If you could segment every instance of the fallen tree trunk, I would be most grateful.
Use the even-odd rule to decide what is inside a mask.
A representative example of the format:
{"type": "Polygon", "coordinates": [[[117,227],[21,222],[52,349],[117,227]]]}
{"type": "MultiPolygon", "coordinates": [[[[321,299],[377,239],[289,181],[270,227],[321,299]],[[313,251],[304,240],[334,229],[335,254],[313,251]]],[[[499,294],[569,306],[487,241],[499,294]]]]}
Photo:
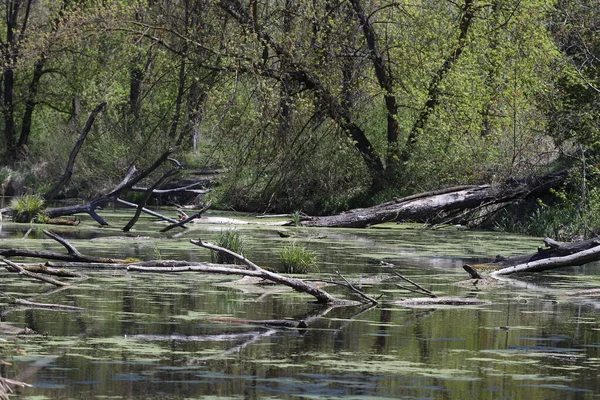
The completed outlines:
{"type": "Polygon", "coordinates": [[[549,193],[550,189],[558,187],[563,184],[568,175],[568,169],[551,174],[520,180],[512,180],[503,184],[494,185],[464,186],[439,190],[398,199],[369,208],[351,210],[340,214],[329,216],[303,218],[300,222],[300,226],[313,227],[339,227],[358,228],[367,227],[385,222],[422,221],[430,223],[450,223],[458,219],[464,219],[467,214],[490,206],[505,205],[529,198],[536,197],[549,193]]]}
{"type": "Polygon", "coordinates": [[[8,248],[6,249],[0,248],[0,256],[9,258],[10,257],[18,257],[39,258],[74,262],[97,263],[124,263],[124,260],[113,259],[102,257],[86,256],[81,253],[72,245],[68,241],[56,234],[47,230],[43,230],[43,233],[58,242],[66,248],[68,254],[45,251],[26,249],[20,249],[8,248]]]}
{"type": "Polygon", "coordinates": [[[491,273],[490,276],[494,277],[524,272],[539,272],[547,270],[565,267],[580,266],[600,259],[600,245],[597,245],[589,249],[577,252],[566,256],[558,257],[552,257],[515,265],[500,269],[491,273]]]}
{"type": "Polygon", "coordinates": [[[247,275],[247,272],[251,272],[255,273],[252,276],[260,277],[270,281],[291,287],[297,291],[309,294],[315,297],[319,303],[323,303],[327,304],[336,302],[337,300],[327,292],[300,279],[283,276],[261,268],[243,256],[225,248],[200,240],[190,240],[191,243],[214,251],[223,252],[232,256],[251,268],[251,271],[247,271],[241,275],[247,275]]]}
{"type": "MultiPolygon", "coordinates": [[[[529,272],[540,272],[558,268],[578,266],[600,260],[600,240],[597,238],[571,243],[560,243],[545,237],[544,241],[546,248],[538,248],[537,252],[532,254],[512,257],[508,257],[497,256],[495,262],[480,265],[486,268],[499,268],[489,274],[490,277],[498,279],[502,276],[518,273],[529,272]]],[[[477,270],[477,266],[465,265],[462,267],[470,274],[472,279],[481,279],[485,278],[477,270]]]]}
{"type": "Polygon", "coordinates": [[[569,243],[560,243],[546,237],[543,241],[546,247],[539,247],[537,252],[532,254],[509,257],[497,256],[495,261],[490,265],[501,267],[507,267],[519,264],[529,263],[534,261],[559,257],[563,257],[579,253],[583,251],[588,250],[600,245],[600,238],[595,238],[569,243]]]}
{"type": "Polygon", "coordinates": [[[173,147],[162,154],[151,166],[139,172],[135,166],[131,167],[125,177],[118,186],[105,195],[99,197],[85,204],[55,208],[46,210],[46,214],[49,218],[53,218],[81,213],[87,213],[101,225],[109,225],[106,221],[96,213],[96,209],[109,202],[116,202],[118,198],[153,172],[169,159],[170,155],[178,151],[179,147],[173,147]]]}

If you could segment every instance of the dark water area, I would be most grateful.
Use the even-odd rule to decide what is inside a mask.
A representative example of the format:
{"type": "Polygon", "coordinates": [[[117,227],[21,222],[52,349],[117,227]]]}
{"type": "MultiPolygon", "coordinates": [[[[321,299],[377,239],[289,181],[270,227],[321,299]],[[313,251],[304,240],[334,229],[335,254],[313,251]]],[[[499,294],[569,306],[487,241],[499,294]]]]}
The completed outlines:
{"type": "MultiPolygon", "coordinates": [[[[383,294],[381,306],[318,307],[310,296],[276,286],[243,284],[237,277],[193,273],[167,274],[84,270],[88,278],[61,290],[4,271],[0,272],[0,311],[3,323],[39,332],[25,337],[0,334],[1,373],[5,377],[19,379],[34,386],[17,390],[21,399],[201,399],[220,398],[245,399],[378,399],[382,398],[451,399],[586,399],[600,396],[600,329],[597,296],[566,296],[569,291],[600,287],[596,264],[523,278],[519,283],[488,288],[454,283],[468,279],[461,266],[496,256],[534,252],[541,240],[492,232],[460,231],[453,227],[428,231],[419,226],[388,225],[375,229],[299,229],[246,224],[237,226],[246,241],[245,256],[262,266],[278,268],[278,251],[294,241],[318,253],[321,280],[334,279],[336,270],[374,297],[383,294]],[[481,306],[406,308],[388,302],[418,296],[397,287],[393,280],[384,280],[394,270],[440,295],[482,299],[490,302],[481,306]],[[86,311],[53,311],[19,307],[10,303],[11,296],[37,302],[79,306],[86,311]],[[307,329],[285,329],[251,325],[247,321],[299,318],[310,321],[307,329]],[[296,238],[281,238],[277,231],[283,229],[296,233],[296,238]]],[[[220,231],[233,226],[213,223],[195,224],[189,229],[159,234],[162,224],[147,216],[127,235],[119,230],[131,214],[120,211],[105,211],[111,227],[101,228],[84,216],[79,227],[43,227],[5,223],[0,225],[0,246],[64,252],[63,246],[41,234],[41,228],[49,228],[68,238],[81,253],[120,258],[210,260],[209,251],[189,244],[190,238],[214,241],[220,231]]],[[[350,296],[340,287],[327,287],[338,297],[350,296]]],[[[207,217],[232,217],[208,212],[207,217]]]]}

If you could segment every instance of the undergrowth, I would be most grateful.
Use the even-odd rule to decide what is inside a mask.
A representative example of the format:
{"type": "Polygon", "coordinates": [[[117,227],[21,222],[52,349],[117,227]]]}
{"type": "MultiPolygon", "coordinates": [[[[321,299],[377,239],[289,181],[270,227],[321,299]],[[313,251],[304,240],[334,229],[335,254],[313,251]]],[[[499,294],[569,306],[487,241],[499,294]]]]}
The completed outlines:
{"type": "Polygon", "coordinates": [[[41,196],[35,195],[24,195],[12,200],[10,204],[13,214],[14,222],[25,223],[34,221],[39,222],[43,222],[45,219],[45,214],[44,212],[45,208],[44,201],[41,196]]]}

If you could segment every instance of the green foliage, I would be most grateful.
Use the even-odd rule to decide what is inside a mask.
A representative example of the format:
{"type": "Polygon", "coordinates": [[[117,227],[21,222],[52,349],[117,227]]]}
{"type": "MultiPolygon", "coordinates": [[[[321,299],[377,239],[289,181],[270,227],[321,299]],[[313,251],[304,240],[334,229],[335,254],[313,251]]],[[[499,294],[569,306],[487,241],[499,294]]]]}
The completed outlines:
{"type": "MultiPolygon", "coordinates": [[[[532,173],[554,162],[560,153],[574,155],[579,144],[590,150],[600,148],[600,117],[597,21],[600,11],[589,2],[525,0],[517,2],[437,1],[392,3],[386,0],[343,2],[332,9],[329,1],[257,3],[255,12],[227,12],[226,7],[236,2],[176,2],[33,2],[24,34],[15,36],[16,60],[6,60],[15,77],[13,109],[2,116],[14,115],[16,132],[23,128],[26,104],[35,104],[30,139],[23,151],[25,157],[0,174],[0,180],[22,194],[26,182],[28,189],[44,193],[61,176],[73,145],[89,113],[101,100],[109,103],[97,119],[78,156],[66,196],[93,197],[114,187],[133,164],[141,170],[173,144],[182,144],[178,157],[193,168],[218,168],[228,171],[212,196],[214,205],[242,210],[284,212],[300,209],[309,214],[329,214],[418,192],[453,185],[498,182],[532,173]],[[36,66],[43,61],[42,78],[34,85],[36,66]],[[470,6],[473,13],[466,36],[464,18],[470,6]],[[360,26],[360,7],[373,23],[360,26]],[[376,47],[364,34],[371,27],[376,47]],[[389,133],[392,122],[398,125],[397,137],[389,133]],[[253,15],[256,21],[245,20],[243,15],[253,15]]],[[[9,19],[3,19],[0,26],[5,33],[9,19]]],[[[19,24],[26,16],[23,9],[17,16],[19,24]]],[[[8,12],[7,5],[0,6],[0,14],[8,12]]],[[[591,189],[586,200],[594,202],[591,189]]]]}
{"type": "Polygon", "coordinates": [[[292,213],[292,222],[296,227],[300,225],[300,223],[302,215],[301,211],[297,210],[292,213]]]}
{"type": "Polygon", "coordinates": [[[580,159],[581,168],[572,170],[568,180],[562,189],[554,191],[552,197],[545,201],[539,200],[534,204],[522,204],[503,210],[495,219],[495,227],[503,231],[519,233],[535,236],[546,236],[564,241],[568,241],[591,237],[600,233],[600,171],[594,157],[586,161],[584,158],[580,159]]]}
{"type": "Polygon", "coordinates": [[[318,272],[317,259],[316,253],[307,249],[303,246],[297,245],[294,241],[292,244],[283,248],[279,253],[279,257],[283,273],[296,274],[305,274],[311,272],[318,272]]]}
{"type": "MultiPolygon", "coordinates": [[[[221,231],[216,241],[216,245],[232,251],[238,254],[242,254],[244,249],[244,241],[240,231],[233,229],[229,229],[224,231],[221,231]]],[[[232,256],[223,252],[217,252],[213,251],[211,254],[211,259],[213,263],[224,264],[239,264],[240,262],[232,256]]]]}
{"type": "Polygon", "coordinates": [[[28,223],[35,220],[39,222],[44,220],[44,201],[39,195],[24,195],[12,200],[10,206],[12,210],[14,221],[22,223],[28,223]]]}

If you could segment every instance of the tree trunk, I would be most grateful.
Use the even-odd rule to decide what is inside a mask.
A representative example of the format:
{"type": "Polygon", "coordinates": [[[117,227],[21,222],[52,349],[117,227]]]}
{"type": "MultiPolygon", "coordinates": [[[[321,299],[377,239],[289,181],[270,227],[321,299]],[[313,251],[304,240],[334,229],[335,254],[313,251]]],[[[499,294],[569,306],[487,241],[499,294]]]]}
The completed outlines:
{"type": "Polygon", "coordinates": [[[490,276],[494,278],[500,276],[525,272],[539,272],[557,268],[577,266],[600,260],[600,242],[595,240],[596,245],[594,247],[572,254],[560,257],[551,257],[515,265],[501,269],[491,273],[490,276]]]}
{"type": "Polygon", "coordinates": [[[85,126],[81,132],[70,154],[64,173],[54,188],[44,196],[48,200],[55,198],[66,184],[70,181],[76,157],[81,149],[86,138],[97,116],[107,104],[106,102],[102,102],[93,110],[88,119],[85,126]]]}
{"type": "Polygon", "coordinates": [[[538,177],[519,180],[513,180],[504,184],[494,185],[466,186],[440,190],[398,199],[369,208],[351,210],[347,212],[331,216],[317,217],[310,217],[301,221],[300,225],[309,227],[343,227],[354,228],[367,227],[386,222],[416,221],[432,223],[449,222],[453,221],[457,213],[474,211],[485,207],[502,204],[506,204],[548,193],[551,188],[555,188],[562,184],[568,175],[568,169],[558,172],[538,177]]]}
{"type": "Polygon", "coordinates": [[[475,12],[476,8],[473,0],[465,0],[461,18],[459,25],[460,32],[457,44],[434,75],[429,85],[427,93],[427,99],[409,134],[405,147],[403,149],[400,159],[404,162],[408,161],[418,140],[418,136],[425,127],[430,118],[440,101],[440,85],[451,70],[453,66],[459,59],[467,44],[467,37],[475,16],[475,12]]]}
{"type": "Polygon", "coordinates": [[[179,147],[173,147],[165,152],[147,169],[139,171],[134,166],[130,169],[125,177],[117,187],[107,194],[99,197],[85,204],[55,208],[46,210],[46,213],[49,218],[53,218],[80,213],[87,213],[95,220],[102,225],[109,225],[106,221],[95,212],[96,208],[110,202],[117,201],[120,196],[131,189],[135,185],[152,173],[168,159],[174,152],[178,151],[179,147]]]}

